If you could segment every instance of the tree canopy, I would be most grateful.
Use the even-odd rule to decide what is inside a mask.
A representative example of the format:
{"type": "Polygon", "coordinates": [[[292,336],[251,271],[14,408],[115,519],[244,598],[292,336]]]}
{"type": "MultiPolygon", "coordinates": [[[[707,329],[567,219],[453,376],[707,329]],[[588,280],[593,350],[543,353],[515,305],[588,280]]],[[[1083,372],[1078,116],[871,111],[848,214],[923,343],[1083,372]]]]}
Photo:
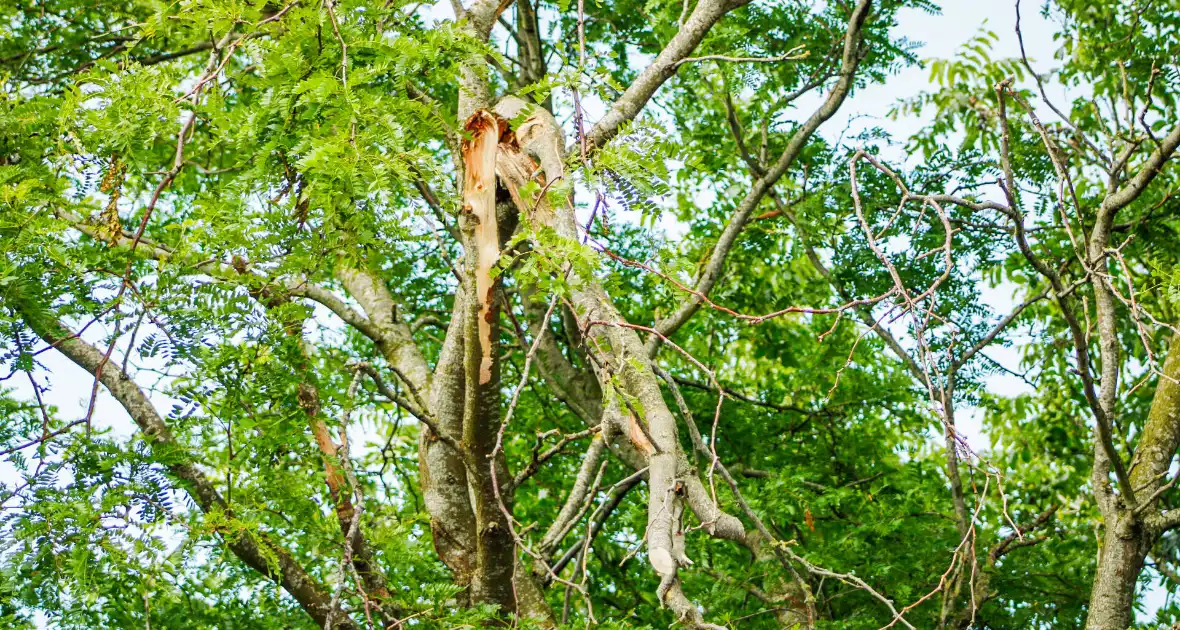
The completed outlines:
{"type": "Polygon", "coordinates": [[[1144,610],[1146,598],[1180,589],[1180,343],[1180,180],[1175,163],[1180,140],[1180,11],[1173,3],[1055,0],[1015,7],[1018,47],[1003,47],[994,31],[965,32],[953,58],[926,59],[904,16],[940,10],[930,0],[698,0],[694,2],[453,0],[450,6],[390,0],[14,0],[0,5],[0,619],[9,628],[848,628],[1161,628],[1180,623],[1180,601],[1144,610]],[[853,95],[918,65],[930,70],[930,90],[894,100],[890,116],[923,121],[913,137],[892,137],[880,127],[846,135],[831,122],[853,95]],[[1030,60],[1019,25],[1037,11],[1055,28],[1056,58],[1030,60]],[[1020,393],[994,387],[997,374],[1028,384],[1020,393]],[[963,433],[966,416],[983,419],[978,437],[963,433]]]}

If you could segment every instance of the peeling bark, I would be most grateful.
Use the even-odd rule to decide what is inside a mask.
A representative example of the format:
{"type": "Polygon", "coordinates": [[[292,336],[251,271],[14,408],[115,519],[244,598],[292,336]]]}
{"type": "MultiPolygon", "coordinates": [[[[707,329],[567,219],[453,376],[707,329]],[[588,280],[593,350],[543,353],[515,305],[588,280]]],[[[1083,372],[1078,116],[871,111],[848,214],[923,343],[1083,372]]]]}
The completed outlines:
{"type": "MultiPolygon", "coordinates": [[[[681,623],[693,628],[708,627],[697,608],[680,590],[677,570],[692,563],[686,555],[680,523],[687,486],[678,476],[688,471],[699,485],[699,480],[689,466],[677,437],[676,420],[664,401],[660,386],[641,341],[634,330],[614,325],[624,320],[596,279],[570,269],[570,301],[579,310],[580,327],[587,347],[596,349],[595,371],[601,392],[621,387],[622,395],[635,399],[642,408],[644,417],[630,421],[621,413],[612,414],[622,426],[617,427],[648,466],[649,501],[646,539],[649,560],[661,580],[657,593],[662,603],[674,611],[681,623]],[[647,432],[631,430],[638,422],[647,422],[647,432]]],[[[565,203],[553,208],[543,196],[529,206],[518,192],[528,181],[529,165],[541,162],[547,184],[565,176],[560,129],[547,111],[535,109],[519,127],[526,132],[512,141],[500,143],[501,175],[502,180],[522,212],[531,212],[535,206],[537,219],[551,219],[550,226],[563,238],[576,241],[577,231],[572,204],[565,203]]],[[[520,111],[524,104],[518,99],[506,99],[496,110],[504,115],[520,111]]]]}
{"type": "Polygon", "coordinates": [[[470,214],[474,228],[476,296],[479,304],[478,336],[481,353],[479,369],[479,384],[486,384],[490,381],[493,361],[491,323],[494,295],[494,281],[491,270],[499,259],[499,234],[497,226],[495,195],[496,152],[500,134],[499,124],[492,114],[482,110],[471,115],[463,130],[471,136],[464,140],[462,147],[465,172],[463,192],[464,212],[470,214]]]}
{"type": "Polygon", "coordinates": [[[505,213],[497,202],[497,152],[506,124],[489,111],[476,109],[465,125],[467,139],[462,143],[463,207],[460,224],[464,256],[450,324],[431,382],[430,409],[437,429],[446,439],[424,427],[419,452],[421,484],[437,553],[454,575],[455,583],[466,588],[463,604],[493,603],[505,613],[529,618],[546,627],[553,626],[552,613],[537,582],[528,570],[518,569],[517,549],[505,512],[512,510],[511,477],[502,451],[492,458],[500,423],[499,298],[493,270],[500,256],[503,229],[515,229],[517,207],[508,203],[505,213]]]}
{"type": "MultiPolygon", "coordinates": [[[[465,484],[444,489],[431,482],[434,506],[450,510],[431,520],[444,532],[448,521],[462,521],[462,537],[455,541],[457,568],[463,572],[472,603],[494,603],[507,613],[517,613],[549,624],[552,618],[543,595],[528,571],[517,571],[516,544],[505,512],[511,511],[511,479],[503,452],[493,455],[500,422],[499,306],[493,269],[500,256],[501,239],[497,201],[496,168],[498,146],[507,126],[491,112],[480,109],[471,114],[464,128],[468,136],[462,144],[463,180],[463,212],[461,226],[467,272],[461,291],[465,305],[457,303],[444,350],[445,356],[440,358],[436,383],[447,385],[447,400],[442,390],[436,391],[435,406],[447,405],[447,431],[461,436],[462,453],[437,453],[456,478],[462,466],[465,484]]],[[[509,228],[516,222],[512,206],[504,219],[509,228]]],[[[424,468],[431,468],[429,461],[424,461],[424,468]]]]}

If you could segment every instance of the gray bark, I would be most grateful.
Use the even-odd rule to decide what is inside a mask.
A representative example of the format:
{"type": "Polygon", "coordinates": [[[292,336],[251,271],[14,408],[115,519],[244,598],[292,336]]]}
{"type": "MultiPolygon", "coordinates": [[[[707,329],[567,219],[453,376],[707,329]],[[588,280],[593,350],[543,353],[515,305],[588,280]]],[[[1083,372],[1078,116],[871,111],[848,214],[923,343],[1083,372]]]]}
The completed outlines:
{"type": "Polygon", "coordinates": [[[1087,625],[1088,630],[1124,629],[1130,626],[1134,618],[1135,587],[1147,557],[1163,532],[1177,525],[1162,516],[1156,505],[1159,496],[1158,492],[1166,483],[1164,479],[1180,446],[1180,384],[1175,380],[1180,378],[1180,340],[1174,337],[1155,391],[1151,408],[1136,449],[1136,462],[1130,472],[1131,483],[1138,489],[1144,503],[1138,506],[1121,506],[1113,518],[1107,517],[1096,575],[1092,586],[1087,625]]]}
{"type": "MultiPolygon", "coordinates": [[[[475,555],[475,518],[468,494],[467,470],[461,454],[444,442],[427,427],[422,427],[419,448],[420,483],[426,509],[430,517],[433,543],[440,558],[452,572],[457,585],[465,587],[469,585],[477,563],[475,555]]],[[[452,324],[446,335],[434,376],[431,397],[432,410],[439,430],[452,437],[462,436],[466,387],[463,368],[464,340],[463,328],[454,324],[468,319],[472,310],[467,292],[461,288],[455,294],[451,317],[452,324]]]]}
{"type": "Polygon", "coordinates": [[[1116,416],[1117,385],[1121,367],[1114,294],[1107,271],[1109,262],[1106,250],[1109,245],[1115,216],[1120,210],[1139,198],[1180,145],[1180,126],[1176,126],[1161,142],[1135,175],[1121,187],[1113,185],[1100,206],[1087,246],[1088,264],[1096,270],[1094,286],[1101,357],[1101,379],[1096,414],[1100,430],[1095,450],[1094,478],[1098,503],[1106,524],[1095,579],[1092,587],[1087,629],[1094,630],[1129,627],[1133,620],[1135,586],[1148,554],[1160,535],[1171,524],[1162,521],[1157,508],[1158,490],[1180,443],[1180,388],[1173,379],[1180,378],[1180,344],[1173,338],[1147,421],[1139,438],[1131,469],[1127,472],[1114,450],[1109,434],[1116,416]],[[1121,495],[1116,498],[1103,490],[1112,467],[1117,474],[1121,495]]]}
{"type": "Polygon", "coordinates": [[[747,4],[750,0],[700,0],[689,17],[652,63],[632,82],[603,118],[586,133],[586,141],[589,147],[602,147],[617,134],[621,125],[633,119],[645,106],[659,88],[676,73],[680,61],[690,56],[712,27],[729,11],[747,4]]]}
{"type": "Polygon", "coordinates": [[[1140,520],[1125,514],[1119,516],[1116,522],[1107,524],[1098,563],[1098,569],[1093,582],[1086,626],[1087,630],[1123,630],[1130,627],[1133,622],[1135,587],[1147,555],[1154,543],[1154,538],[1140,520]]]}

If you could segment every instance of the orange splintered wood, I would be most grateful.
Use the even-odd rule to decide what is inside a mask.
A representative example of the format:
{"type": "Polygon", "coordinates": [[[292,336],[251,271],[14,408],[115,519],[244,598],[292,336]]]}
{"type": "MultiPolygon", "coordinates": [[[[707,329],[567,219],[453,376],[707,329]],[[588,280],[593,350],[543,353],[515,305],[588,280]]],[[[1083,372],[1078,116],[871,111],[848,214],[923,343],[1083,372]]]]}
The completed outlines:
{"type": "Polygon", "coordinates": [[[634,445],[646,455],[651,455],[655,452],[654,448],[638,418],[634,413],[628,413],[628,421],[629,437],[634,445]]]}
{"type": "Polygon", "coordinates": [[[479,382],[485,384],[490,381],[493,361],[491,324],[493,295],[493,282],[491,270],[498,260],[500,254],[495,202],[496,157],[500,131],[496,117],[488,111],[479,110],[468,119],[464,128],[469,135],[462,145],[462,155],[465,167],[465,176],[463,194],[465,209],[475,217],[476,271],[476,294],[479,301],[478,333],[482,353],[479,382]]]}

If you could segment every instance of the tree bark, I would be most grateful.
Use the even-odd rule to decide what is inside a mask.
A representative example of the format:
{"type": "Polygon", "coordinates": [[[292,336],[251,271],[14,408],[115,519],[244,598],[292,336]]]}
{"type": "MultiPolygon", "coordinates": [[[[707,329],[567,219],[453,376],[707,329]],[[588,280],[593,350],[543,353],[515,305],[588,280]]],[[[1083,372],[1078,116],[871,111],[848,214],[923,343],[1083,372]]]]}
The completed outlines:
{"type": "Polygon", "coordinates": [[[1135,588],[1147,556],[1167,526],[1161,523],[1157,506],[1158,492],[1165,483],[1164,479],[1180,444],[1180,358],[1180,339],[1173,337],[1153,399],[1152,405],[1137,446],[1134,464],[1130,472],[1130,480],[1145,504],[1134,506],[1119,505],[1114,522],[1107,522],[1092,590],[1086,626],[1088,630],[1121,630],[1130,626],[1134,619],[1135,588]]]}
{"type": "MultiPolygon", "coordinates": [[[[603,406],[607,417],[641,426],[636,432],[631,425],[615,427],[622,436],[631,435],[631,448],[647,461],[649,493],[647,540],[648,558],[661,580],[657,593],[661,603],[672,609],[680,622],[691,628],[715,627],[705,623],[698,608],[681,592],[676,570],[691,564],[685,552],[680,520],[686,500],[694,487],[701,490],[693,509],[712,534],[722,513],[707,500],[696,471],[691,467],[677,437],[676,420],[663,398],[658,379],[636,330],[630,329],[597,279],[569,268],[569,300],[578,313],[578,327],[586,348],[592,352],[600,391],[607,392],[610,404],[603,406]]],[[[579,246],[572,204],[568,200],[553,208],[544,196],[533,202],[521,198],[520,190],[537,168],[529,155],[537,157],[548,184],[563,176],[560,130],[550,113],[539,109],[523,122],[509,142],[501,142],[498,172],[521,212],[534,212],[534,221],[551,226],[559,237],[579,246]]],[[[506,120],[523,106],[519,99],[505,99],[496,110],[506,120]]],[[[740,520],[728,517],[744,535],[740,520]]]]}
{"type": "Polygon", "coordinates": [[[1131,626],[1134,618],[1135,587],[1147,555],[1154,543],[1155,536],[1147,529],[1142,521],[1125,513],[1119,515],[1117,523],[1107,524],[1091,595],[1086,628],[1090,630],[1123,630],[1131,626]]]}
{"type": "MultiPolygon", "coordinates": [[[[426,510],[430,516],[432,540],[438,556],[451,571],[456,585],[465,588],[469,586],[476,566],[475,549],[475,518],[468,495],[467,469],[462,454],[446,443],[427,426],[421,429],[419,449],[419,465],[420,483],[426,510]]],[[[472,310],[468,293],[460,286],[455,295],[452,311],[452,323],[445,338],[434,376],[431,403],[437,429],[453,437],[462,435],[466,387],[463,367],[464,345],[464,328],[453,323],[467,321],[472,310]]],[[[470,599],[470,592],[464,591],[462,598],[470,599]]]]}

